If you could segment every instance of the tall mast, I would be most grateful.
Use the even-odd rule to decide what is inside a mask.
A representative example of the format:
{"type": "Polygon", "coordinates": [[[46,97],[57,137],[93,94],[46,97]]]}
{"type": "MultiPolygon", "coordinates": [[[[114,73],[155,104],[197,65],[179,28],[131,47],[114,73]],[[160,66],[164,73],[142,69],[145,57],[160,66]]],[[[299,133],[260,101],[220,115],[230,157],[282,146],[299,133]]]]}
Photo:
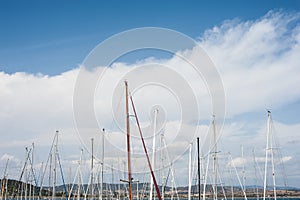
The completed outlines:
{"type": "Polygon", "coordinates": [[[6,195],[7,189],[6,184],[7,186],[7,171],[9,159],[8,157],[5,167],[4,174],[2,181],[1,179],[1,199],[3,200],[4,198],[4,191],[5,193],[5,197],[6,195]]]}
{"type": "Polygon", "coordinates": [[[267,130],[267,139],[266,148],[265,152],[266,150],[265,159],[265,166],[264,181],[263,196],[263,200],[265,200],[266,196],[266,190],[267,180],[267,176],[268,160],[267,162],[268,158],[269,142],[269,138],[270,128],[269,123],[270,125],[270,112],[268,109],[267,113],[268,112],[267,130]]]}
{"type": "Polygon", "coordinates": [[[162,167],[161,165],[162,170],[161,172],[161,176],[162,180],[161,178],[162,184],[161,183],[162,187],[161,185],[162,189],[162,192],[161,190],[162,194],[162,200],[164,200],[165,185],[164,170],[165,166],[164,165],[164,158],[163,149],[164,133],[162,133],[161,136],[161,144],[160,142],[161,148],[160,146],[161,152],[161,163],[162,167]]]}
{"type": "Polygon", "coordinates": [[[32,173],[31,180],[31,188],[29,189],[33,188],[32,192],[32,196],[34,200],[35,192],[35,188],[33,186],[33,184],[32,184],[35,179],[35,176],[33,168],[34,164],[34,146],[35,148],[34,143],[32,143],[32,155],[30,156],[32,156],[31,160],[32,158],[31,163],[31,169],[32,173]]]}
{"type": "Polygon", "coordinates": [[[212,123],[213,127],[213,138],[214,144],[213,161],[213,166],[214,182],[214,186],[213,184],[214,190],[214,200],[217,200],[217,175],[218,177],[217,172],[217,144],[216,137],[215,120],[215,115],[213,115],[213,119],[212,123]]]}
{"type": "MultiPolygon", "coordinates": [[[[53,171],[52,167],[53,163],[53,150],[51,150],[49,157],[50,158],[49,161],[50,161],[49,168],[49,176],[48,183],[50,187],[52,183],[52,177],[51,176],[53,171]]],[[[49,191],[49,197],[51,193],[51,191],[50,193],[51,189],[49,186],[48,193],[49,191]]],[[[54,139],[55,141],[55,138],[54,139]]]]}
{"type": "Polygon", "coordinates": [[[188,192],[188,200],[191,200],[191,194],[192,178],[192,168],[191,170],[192,166],[192,143],[190,143],[189,148],[189,166],[188,173],[189,177],[188,192]]]}
{"type": "Polygon", "coordinates": [[[114,197],[114,193],[115,189],[114,184],[114,168],[112,163],[111,170],[112,174],[111,179],[111,189],[112,199],[114,197]]]}
{"type": "Polygon", "coordinates": [[[274,158],[274,154],[273,139],[274,138],[272,133],[271,124],[271,114],[270,112],[269,121],[269,125],[270,139],[269,137],[270,141],[270,144],[271,156],[272,172],[273,184],[274,200],[278,199],[277,198],[276,191],[276,182],[275,173],[274,158]]]}
{"type": "MultiPolygon", "coordinates": [[[[155,155],[156,143],[155,145],[156,139],[156,124],[157,114],[158,110],[156,108],[154,111],[153,129],[153,135],[152,152],[152,161],[151,163],[153,167],[153,170],[155,170],[155,155]]],[[[153,196],[153,180],[151,176],[149,177],[151,177],[150,184],[150,195],[149,200],[152,200],[153,196]]]]}
{"type": "Polygon", "coordinates": [[[56,193],[56,186],[57,172],[56,174],[57,168],[56,170],[57,165],[56,160],[57,162],[58,146],[58,135],[59,131],[56,131],[55,140],[54,158],[54,163],[53,176],[54,174],[53,180],[53,184],[52,199],[55,199],[56,193]]]}
{"type": "Polygon", "coordinates": [[[198,200],[202,199],[201,198],[201,183],[200,176],[201,178],[200,171],[200,166],[201,168],[200,163],[200,150],[199,137],[197,137],[197,152],[198,168],[198,200]]]}
{"type": "MultiPolygon", "coordinates": [[[[120,182],[118,184],[118,194],[117,192],[118,196],[117,194],[117,199],[120,199],[121,195],[121,191],[120,182]]],[[[118,176],[121,177],[120,161],[119,157],[118,156],[118,176]]]]}
{"type": "Polygon", "coordinates": [[[129,115],[128,100],[129,96],[128,91],[128,85],[127,81],[125,81],[126,99],[126,122],[127,140],[127,149],[128,167],[128,175],[129,193],[129,200],[132,200],[132,184],[131,169],[131,165],[130,148],[130,130],[129,115]]]}
{"type": "Polygon", "coordinates": [[[246,182],[245,171],[245,167],[244,152],[244,148],[242,144],[241,147],[241,152],[242,156],[241,154],[242,157],[243,167],[242,171],[243,175],[242,179],[243,177],[243,189],[245,192],[246,188],[246,182]]]}
{"type": "Polygon", "coordinates": [[[81,149],[79,164],[78,171],[78,182],[77,191],[78,189],[77,194],[77,200],[80,200],[80,196],[81,184],[81,176],[82,178],[81,173],[81,167],[82,159],[83,149],[81,149]]]}
{"type": "Polygon", "coordinates": [[[94,177],[93,175],[94,166],[94,162],[93,164],[94,160],[94,138],[91,138],[92,151],[91,164],[91,199],[93,199],[94,193],[94,189],[93,187],[94,183],[94,179],[93,181],[94,177]]]}
{"type": "Polygon", "coordinates": [[[102,157],[101,172],[101,184],[100,188],[101,194],[101,200],[103,200],[103,181],[104,175],[103,177],[104,173],[104,157],[105,153],[104,155],[105,146],[104,141],[105,134],[105,130],[103,127],[102,132],[103,132],[102,139],[102,157]]]}
{"type": "Polygon", "coordinates": [[[27,160],[30,154],[29,149],[28,151],[28,147],[24,148],[26,149],[26,154],[27,154],[26,158],[27,156],[25,163],[25,195],[24,199],[27,200],[28,193],[27,195],[28,187],[28,169],[27,160]]]}
{"type": "Polygon", "coordinates": [[[257,178],[258,180],[257,173],[257,164],[255,154],[255,150],[254,147],[252,151],[253,155],[253,159],[255,172],[255,182],[256,192],[257,200],[259,200],[259,195],[258,191],[257,178]]]}

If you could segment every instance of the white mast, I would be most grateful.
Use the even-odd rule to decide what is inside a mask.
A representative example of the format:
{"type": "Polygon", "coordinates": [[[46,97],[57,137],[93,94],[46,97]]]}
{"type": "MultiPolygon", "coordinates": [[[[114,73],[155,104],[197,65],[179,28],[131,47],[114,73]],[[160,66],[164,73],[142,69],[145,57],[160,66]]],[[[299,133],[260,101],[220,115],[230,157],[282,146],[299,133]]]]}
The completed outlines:
{"type": "MultiPolygon", "coordinates": [[[[24,193],[25,198],[23,199],[27,200],[27,196],[28,184],[28,166],[26,160],[25,163],[26,161],[25,175],[25,195],[24,193]]],[[[26,153],[28,157],[29,154],[28,149],[26,146],[26,153]]]]}
{"type": "Polygon", "coordinates": [[[94,171],[93,173],[94,169],[94,162],[93,164],[94,160],[94,151],[93,153],[94,149],[94,138],[91,138],[92,151],[91,164],[91,199],[93,200],[94,193],[94,189],[93,184],[94,186],[94,179],[93,181],[94,177],[94,173],[93,175],[94,171]]]}
{"type": "Polygon", "coordinates": [[[241,147],[242,158],[243,166],[242,173],[243,177],[242,175],[243,185],[243,190],[246,191],[246,185],[245,187],[246,183],[245,171],[245,167],[244,152],[244,148],[242,144],[241,147]]]}
{"type": "Polygon", "coordinates": [[[103,180],[104,176],[103,178],[104,170],[104,159],[105,153],[104,155],[105,146],[104,142],[105,136],[105,130],[103,127],[102,131],[103,135],[102,133],[102,156],[101,171],[101,183],[100,187],[101,195],[101,200],[103,200],[103,180]]]}
{"type": "Polygon", "coordinates": [[[8,180],[5,179],[5,198],[4,199],[6,200],[7,199],[7,195],[8,185],[8,180]]]}
{"type": "Polygon", "coordinates": [[[139,200],[139,180],[137,179],[138,180],[133,180],[133,183],[136,183],[136,200],[139,200]]]}
{"type": "Polygon", "coordinates": [[[164,137],[164,133],[162,133],[161,136],[160,147],[161,145],[160,149],[161,147],[161,166],[162,164],[161,169],[162,167],[161,174],[161,179],[162,183],[161,184],[162,189],[161,192],[162,196],[162,200],[164,200],[164,195],[165,183],[163,182],[165,182],[164,178],[165,180],[164,175],[164,160],[163,145],[164,137]]]}
{"type": "Polygon", "coordinates": [[[5,196],[5,200],[6,200],[7,192],[7,181],[8,183],[7,176],[7,171],[9,159],[8,157],[5,167],[4,174],[2,181],[1,179],[1,199],[3,199],[4,194],[5,196]]]}
{"type": "Polygon", "coordinates": [[[232,198],[230,199],[234,200],[234,194],[233,181],[232,167],[230,167],[229,170],[230,177],[231,187],[231,192],[232,198]]]}
{"type": "Polygon", "coordinates": [[[167,160],[170,164],[169,168],[171,176],[171,184],[172,182],[171,191],[171,198],[169,199],[173,200],[174,198],[174,191],[175,189],[175,193],[177,197],[177,200],[179,200],[179,197],[175,181],[175,178],[173,166],[173,160],[172,162],[168,153],[167,146],[166,144],[164,135],[162,134],[163,138],[162,136],[161,140],[162,138],[163,148],[164,149],[166,154],[166,158],[167,160]]]}
{"type": "MultiPolygon", "coordinates": [[[[31,179],[31,183],[30,190],[32,190],[32,194],[30,191],[30,193],[34,200],[35,192],[35,188],[33,184],[33,182],[35,179],[35,174],[32,172],[34,172],[33,168],[34,164],[34,143],[32,143],[32,152],[31,157],[32,155],[31,162],[31,166],[30,164],[32,173],[31,179]]],[[[6,198],[4,199],[6,200],[6,198]]]]}
{"type": "MultiPolygon", "coordinates": [[[[118,175],[120,179],[121,177],[121,170],[120,167],[121,169],[120,164],[120,159],[118,156],[118,175]]],[[[117,199],[120,200],[121,195],[121,191],[120,186],[121,188],[120,183],[119,181],[118,183],[118,194],[117,199]]]]}
{"type": "Polygon", "coordinates": [[[56,171],[57,163],[56,163],[58,151],[58,135],[59,131],[56,131],[55,140],[56,140],[54,152],[54,163],[53,176],[54,174],[53,183],[52,198],[53,199],[55,199],[56,191],[56,187],[55,189],[56,185],[57,174],[56,171]]]}
{"type": "Polygon", "coordinates": [[[177,195],[177,200],[179,200],[179,197],[176,184],[175,182],[175,178],[173,166],[173,162],[171,162],[170,168],[171,172],[170,170],[172,178],[171,196],[171,200],[175,199],[174,198],[174,190],[175,188],[176,197],[177,195]]]}
{"type": "Polygon", "coordinates": [[[273,134],[271,126],[271,113],[269,110],[268,119],[268,126],[269,126],[268,128],[270,136],[269,135],[270,142],[270,146],[271,156],[272,172],[273,184],[274,198],[275,200],[277,199],[276,192],[276,184],[275,171],[274,160],[274,156],[273,139],[273,134]]]}
{"type": "Polygon", "coordinates": [[[126,119],[126,123],[127,141],[127,157],[128,163],[127,161],[128,168],[127,166],[128,174],[128,178],[129,200],[132,200],[132,182],[131,165],[130,143],[130,127],[129,116],[130,118],[129,111],[129,106],[128,108],[129,98],[128,85],[127,81],[125,81],[125,85],[126,97],[125,101],[126,119]]]}
{"type": "Polygon", "coordinates": [[[213,162],[213,166],[214,182],[213,187],[214,189],[213,188],[214,194],[214,200],[217,200],[217,176],[218,178],[217,169],[217,141],[216,137],[215,122],[215,117],[213,114],[213,119],[212,123],[213,127],[213,139],[214,143],[213,162]]]}
{"type": "Polygon", "coordinates": [[[258,178],[257,173],[257,164],[255,154],[255,149],[252,150],[253,155],[253,159],[255,172],[255,182],[256,192],[257,200],[259,200],[258,186],[257,181],[258,178]]]}
{"type": "Polygon", "coordinates": [[[111,188],[110,186],[112,197],[111,196],[112,200],[114,197],[114,193],[115,189],[114,184],[114,168],[112,163],[111,170],[112,175],[111,178],[111,182],[112,180],[111,184],[111,188]]]}
{"type": "Polygon", "coordinates": [[[189,167],[188,171],[189,177],[188,194],[188,200],[191,200],[191,194],[192,178],[192,143],[190,143],[189,148],[189,167]]]}
{"type": "Polygon", "coordinates": [[[272,174],[273,184],[274,198],[275,200],[277,199],[276,192],[276,182],[275,175],[274,158],[274,151],[272,137],[273,139],[271,124],[271,112],[268,110],[267,130],[267,140],[266,149],[265,166],[264,183],[264,189],[263,200],[265,200],[266,195],[267,177],[268,159],[269,150],[271,152],[271,156],[272,174]]]}
{"type": "Polygon", "coordinates": [[[80,200],[80,196],[81,184],[81,167],[82,159],[83,149],[81,149],[80,157],[78,171],[78,178],[77,176],[78,180],[78,184],[77,188],[78,186],[77,190],[78,188],[77,195],[77,200],[80,200]]]}
{"type": "MultiPolygon", "coordinates": [[[[155,149],[156,145],[155,147],[156,133],[156,123],[158,110],[156,108],[154,111],[154,115],[153,130],[153,136],[152,151],[152,159],[151,163],[153,167],[153,172],[155,169],[155,149]]],[[[151,177],[150,184],[150,193],[149,200],[152,200],[153,196],[153,180],[151,177]]]]}
{"type": "Polygon", "coordinates": [[[203,200],[206,200],[206,189],[207,179],[209,164],[210,160],[210,156],[207,156],[206,168],[204,177],[203,178],[204,182],[203,191],[203,200]]]}

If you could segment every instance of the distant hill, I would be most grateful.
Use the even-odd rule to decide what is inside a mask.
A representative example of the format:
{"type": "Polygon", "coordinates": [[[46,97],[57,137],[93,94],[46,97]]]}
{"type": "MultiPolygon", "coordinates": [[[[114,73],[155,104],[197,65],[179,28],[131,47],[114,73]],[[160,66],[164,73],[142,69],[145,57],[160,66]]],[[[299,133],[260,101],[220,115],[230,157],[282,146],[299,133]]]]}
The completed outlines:
{"type": "MultiPolygon", "coordinates": [[[[8,179],[7,186],[7,196],[16,196],[21,195],[21,191],[23,191],[23,196],[26,189],[29,196],[30,186],[32,194],[38,195],[40,191],[40,187],[13,180],[8,179]]],[[[127,184],[122,183],[120,184],[113,184],[103,183],[103,195],[117,196],[119,190],[121,196],[126,194],[127,184]]],[[[65,190],[70,191],[72,187],[72,192],[71,196],[77,196],[78,186],[77,184],[72,185],[68,184],[64,186],[62,185],[55,187],[56,196],[65,196],[65,190]]],[[[238,197],[244,195],[240,187],[223,186],[223,189],[218,185],[217,189],[222,197],[222,195],[224,190],[226,196],[231,196],[233,190],[234,196],[238,197]]],[[[300,189],[295,187],[277,187],[278,192],[278,196],[300,196],[300,189]]],[[[139,188],[139,194],[145,196],[149,195],[150,187],[150,183],[133,183],[133,192],[136,193],[139,188]]],[[[256,193],[257,191],[261,197],[263,191],[263,187],[259,186],[257,187],[252,185],[246,187],[247,197],[253,197],[257,195],[256,193]]],[[[184,186],[182,187],[177,187],[178,194],[181,196],[186,196],[188,192],[188,186],[184,186]]],[[[41,194],[43,196],[52,196],[52,187],[47,187],[43,187],[41,194]]],[[[212,185],[206,185],[206,192],[207,196],[212,195],[213,191],[212,185]]],[[[164,187],[165,195],[166,196],[170,195],[172,190],[173,189],[169,186],[164,187]]],[[[95,183],[94,190],[94,194],[98,195],[100,191],[98,190],[99,186],[99,183],[95,183]]],[[[89,185],[85,184],[81,186],[81,196],[83,196],[83,191],[87,191],[88,186],[89,185]]],[[[198,186],[193,184],[192,189],[192,193],[197,195],[198,191],[198,186]]],[[[268,193],[272,194],[271,192],[272,188],[270,186],[268,193]]],[[[201,193],[203,193],[203,185],[201,185],[201,193]]],[[[161,185],[159,187],[160,191],[162,191],[161,185]]]]}

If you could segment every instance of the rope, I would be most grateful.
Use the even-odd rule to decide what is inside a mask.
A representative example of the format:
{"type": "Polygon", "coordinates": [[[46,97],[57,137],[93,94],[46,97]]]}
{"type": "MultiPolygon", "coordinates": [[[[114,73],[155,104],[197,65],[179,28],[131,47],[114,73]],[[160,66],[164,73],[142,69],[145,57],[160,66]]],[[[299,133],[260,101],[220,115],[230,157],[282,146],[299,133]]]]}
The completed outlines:
{"type": "Polygon", "coordinates": [[[64,179],[62,167],[60,159],[59,154],[57,154],[58,160],[58,161],[60,168],[61,176],[64,188],[66,196],[66,199],[68,199],[68,195],[69,197],[68,192],[65,184],[65,180],[64,179]]]}
{"type": "Polygon", "coordinates": [[[148,164],[151,174],[155,187],[157,194],[158,199],[161,200],[162,200],[158,185],[157,184],[155,177],[150,161],[147,150],[144,139],[142,133],[139,122],[135,108],[132,97],[130,94],[130,98],[136,121],[142,142],[143,146],[146,156],[148,164]]]}

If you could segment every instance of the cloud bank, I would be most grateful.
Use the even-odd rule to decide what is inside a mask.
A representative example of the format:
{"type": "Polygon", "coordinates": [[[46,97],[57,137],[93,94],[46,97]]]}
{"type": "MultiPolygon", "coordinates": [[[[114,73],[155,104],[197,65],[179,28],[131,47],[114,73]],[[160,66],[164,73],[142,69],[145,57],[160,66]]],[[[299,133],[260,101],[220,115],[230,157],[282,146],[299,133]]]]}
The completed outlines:
{"type": "MultiPolygon", "coordinates": [[[[300,13],[291,13],[271,11],[264,16],[254,21],[241,21],[237,19],[225,21],[222,25],[208,30],[196,40],[205,49],[218,69],[223,81],[226,95],[226,106],[228,121],[225,125],[221,145],[224,150],[240,152],[240,144],[246,144],[246,152],[251,156],[250,145],[255,146],[258,150],[258,157],[263,155],[263,150],[265,143],[265,121],[257,121],[253,119],[249,122],[259,126],[254,130],[245,130],[244,122],[240,123],[239,116],[251,113],[256,113],[267,108],[276,108],[288,106],[300,101],[300,91],[298,87],[300,83],[300,65],[299,61],[300,49],[300,13]]],[[[53,138],[55,130],[61,130],[61,143],[76,146],[76,151],[81,145],[77,135],[73,119],[72,100],[75,82],[79,69],[74,69],[55,76],[49,76],[41,74],[31,74],[20,72],[9,74],[1,71],[0,76],[0,131],[2,139],[0,143],[1,162],[4,163],[4,158],[13,153],[21,161],[24,150],[22,148],[34,142],[42,148],[49,147],[49,141],[53,138]]],[[[163,66],[172,65],[177,71],[191,86],[199,101],[198,105],[201,111],[201,131],[207,131],[211,115],[211,105],[210,96],[204,81],[194,76],[191,71],[186,71],[185,63],[176,56],[169,59],[162,59],[150,58],[133,64],[115,63],[108,69],[109,74],[106,78],[105,87],[95,92],[95,99],[99,93],[105,94],[109,97],[113,95],[111,89],[122,79],[123,75],[140,66],[154,63],[163,66]]],[[[179,138],[186,142],[172,140],[172,133],[176,128],[176,121],[180,120],[180,110],[177,102],[172,93],[167,93],[159,88],[152,87],[141,93],[136,92],[137,104],[141,112],[142,123],[151,125],[151,116],[149,110],[154,102],[163,106],[166,112],[168,126],[165,131],[166,138],[170,144],[170,154],[175,153],[177,147],[181,145],[186,146],[193,136],[187,133],[179,138]]],[[[285,160],[288,170],[293,174],[297,174],[291,183],[296,184],[298,173],[294,165],[300,162],[299,153],[294,151],[299,143],[300,139],[297,134],[300,124],[285,124],[275,121],[274,123],[282,145],[287,148],[285,160]]],[[[95,102],[95,112],[102,126],[111,128],[112,132],[117,130],[112,125],[111,98],[103,99],[95,102]]],[[[117,141],[119,147],[125,147],[125,143],[117,139],[119,135],[108,135],[109,142],[117,141]]],[[[64,150],[64,159],[69,160],[74,159],[76,152],[64,150]]],[[[178,177],[182,177],[186,172],[187,165],[178,171],[178,177]]],[[[177,52],[186,54],[192,59],[198,59],[193,56],[193,51],[177,52]]],[[[138,76],[147,76],[149,68],[144,70],[138,76]]],[[[112,152],[107,159],[116,159],[112,152]]],[[[238,157],[233,162],[240,163],[242,159],[238,157]]],[[[181,160],[188,161],[184,156],[181,160]]],[[[151,139],[148,144],[151,149],[151,139]]],[[[178,178],[179,182],[186,184],[178,178]]],[[[43,150],[41,154],[47,151],[43,150]]]]}

